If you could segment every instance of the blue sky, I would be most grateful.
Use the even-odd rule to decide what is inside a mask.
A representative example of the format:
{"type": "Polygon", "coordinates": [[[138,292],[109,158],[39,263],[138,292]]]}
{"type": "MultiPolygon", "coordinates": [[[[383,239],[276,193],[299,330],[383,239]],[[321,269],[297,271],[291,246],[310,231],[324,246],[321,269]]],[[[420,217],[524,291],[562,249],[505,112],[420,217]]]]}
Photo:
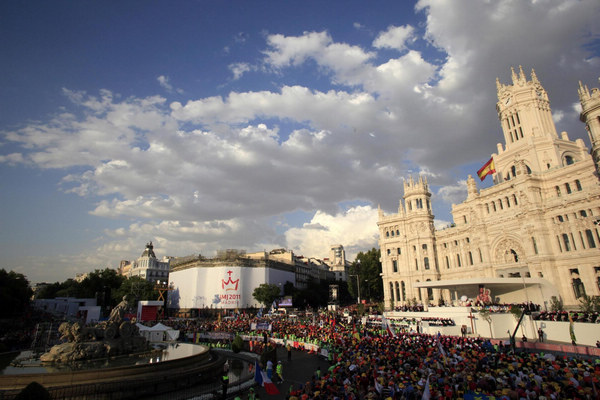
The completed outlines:
{"type": "Polygon", "coordinates": [[[121,259],[137,259],[147,241],[154,241],[157,256],[213,255],[217,249],[236,248],[251,251],[284,247],[306,256],[327,257],[329,244],[343,244],[350,256],[377,246],[377,205],[387,213],[396,211],[404,178],[421,173],[428,176],[438,225],[451,222],[450,207],[465,198],[465,179],[487,161],[503,138],[495,110],[495,79],[509,84],[511,67],[534,68],[550,99],[558,130],[590,143],[578,118],[577,81],[597,87],[600,74],[600,5],[596,0],[478,1],[467,0],[379,1],[196,1],[37,1],[0,3],[0,77],[2,88],[0,99],[0,212],[2,268],[23,273],[33,282],[62,280],[97,268],[116,267],[121,259]]]}

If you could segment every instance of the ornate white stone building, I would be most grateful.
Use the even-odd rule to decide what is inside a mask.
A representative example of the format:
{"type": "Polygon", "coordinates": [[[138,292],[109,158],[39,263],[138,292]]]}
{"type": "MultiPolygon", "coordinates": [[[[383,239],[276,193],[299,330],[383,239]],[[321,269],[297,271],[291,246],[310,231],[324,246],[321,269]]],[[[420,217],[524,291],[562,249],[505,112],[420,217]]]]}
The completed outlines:
{"type": "Polygon", "coordinates": [[[125,260],[121,260],[118,272],[126,277],[139,276],[151,282],[159,282],[162,284],[168,283],[170,262],[170,257],[165,257],[161,260],[157,259],[153,250],[153,246],[152,242],[148,242],[142,254],[138,259],[132,262],[125,260]]]}
{"type": "Polygon", "coordinates": [[[512,71],[512,85],[503,85],[497,80],[497,111],[505,141],[497,145],[497,153],[492,154],[493,186],[479,191],[472,175],[467,179],[468,195],[463,203],[452,206],[453,224],[448,228],[436,231],[430,200],[431,195],[426,178],[410,179],[404,183],[404,195],[396,214],[386,215],[380,209],[378,222],[386,309],[416,301],[423,304],[456,303],[464,296],[475,298],[484,287],[491,290],[492,299],[502,303],[532,301],[549,308],[551,296],[560,297],[566,307],[578,307],[581,295],[600,295],[600,237],[598,223],[600,219],[600,186],[597,172],[600,168],[600,89],[590,90],[580,83],[581,121],[585,123],[593,147],[589,152],[582,139],[571,141],[565,131],[558,135],[552,117],[548,96],[533,70],[529,81],[520,67],[519,73],[512,71]]]}

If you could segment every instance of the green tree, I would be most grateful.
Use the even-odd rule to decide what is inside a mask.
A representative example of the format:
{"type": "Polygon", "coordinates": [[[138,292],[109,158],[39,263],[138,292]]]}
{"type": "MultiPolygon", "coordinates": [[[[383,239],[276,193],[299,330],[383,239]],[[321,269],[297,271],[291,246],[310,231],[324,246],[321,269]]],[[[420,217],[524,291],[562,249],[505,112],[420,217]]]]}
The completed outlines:
{"type": "Polygon", "coordinates": [[[244,342],[240,335],[236,335],[233,340],[232,343],[232,350],[234,353],[238,353],[243,350],[244,342]]]}
{"type": "Polygon", "coordinates": [[[35,293],[35,298],[44,299],[49,299],[53,298],[58,297],[57,294],[60,289],[61,291],[62,283],[56,282],[54,283],[45,285],[40,287],[35,293]]]}
{"type": "Polygon", "coordinates": [[[308,283],[306,288],[299,291],[295,299],[295,305],[302,308],[310,307],[315,308],[327,306],[329,299],[329,285],[334,282],[322,281],[316,281],[311,279],[308,283]]]}
{"type": "Polygon", "coordinates": [[[273,302],[280,296],[280,290],[278,285],[272,284],[266,284],[262,284],[253,290],[253,295],[254,299],[266,307],[270,307],[273,302]]]}
{"type": "MultiPolygon", "coordinates": [[[[73,279],[71,277],[65,281],[59,284],[58,290],[54,294],[51,298],[60,297],[76,297],[81,298],[85,297],[82,292],[81,284],[73,279]]],[[[94,297],[93,295],[89,297],[94,297]]]]}
{"type": "Polygon", "coordinates": [[[356,257],[350,268],[350,275],[348,279],[348,289],[350,293],[354,298],[358,298],[360,294],[361,299],[366,299],[375,301],[379,301],[383,300],[383,285],[381,276],[382,268],[380,260],[380,249],[373,248],[365,253],[359,252],[356,257]],[[360,285],[360,293],[359,292],[360,285]]]}
{"type": "Polygon", "coordinates": [[[28,281],[24,275],[13,271],[8,272],[4,269],[0,269],[0,303],[3,307],[0,307],[0,317],[4,318],[14,316],[22,313],[29,305],[32,294],[33,293],[28,281]]]}
{"type": "Polygon", "coordinates": [[[512,306],[510,310],[511,315],[512,314],[516,321],[518,321],[523,313],[523,311],[521,307],[517,306],[512,306]]]}
{"type": "Polygon", "coordinates": [[[554,312],[563,311],[564,309],[562,300],[561,300],[555,296],[552,296],[550,302],[550,308],[552,312],[554,312]]]}
{"type": "Polygon", "coordinates": [[[137,304],[138,301],[143,300],[158,300],[158,292],[155,288],[155,285],[151,282],[138,276],[134,276],[124,280],[118,289],[113,292],[115,299],[122,299],[125,295],[132,304],[137,304]]]}
{"type": "Polygon", "coordinates": [[[600,296],[588,296],[587,294],[583,294],[579,299],[580,305],[581,310],[584,312],[589,313],[597,311],[600,311],[600,296]]]}
{"type": "Polygon", "coordinates": [[[80,283],[80,292],[78,297],[87,298],[97,298],[102,306],[109,307],[113,307],[121,301],[122,295],[119,298],[118,290],[126,278],[118,274],[116,270],[108,268],[102,270],[97,269],[93,272],[89,273],[87,277],[80,283]]]}

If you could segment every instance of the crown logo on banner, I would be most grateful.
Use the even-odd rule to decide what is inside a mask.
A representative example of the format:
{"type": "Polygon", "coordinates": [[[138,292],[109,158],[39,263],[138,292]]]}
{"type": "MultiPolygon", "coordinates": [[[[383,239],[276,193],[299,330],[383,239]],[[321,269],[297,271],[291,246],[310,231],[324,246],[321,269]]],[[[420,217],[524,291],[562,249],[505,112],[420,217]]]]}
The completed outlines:
{"type": "Polygon", "coordinates": [[[231,276],[232,272],[233,271],[229,271],[227,272],[229,276],[227,280],[222,279],[222,289],[224,289],[228,291],[231,290],[238,290],[239,278],[236,280],[232,280],[231,276]]]}

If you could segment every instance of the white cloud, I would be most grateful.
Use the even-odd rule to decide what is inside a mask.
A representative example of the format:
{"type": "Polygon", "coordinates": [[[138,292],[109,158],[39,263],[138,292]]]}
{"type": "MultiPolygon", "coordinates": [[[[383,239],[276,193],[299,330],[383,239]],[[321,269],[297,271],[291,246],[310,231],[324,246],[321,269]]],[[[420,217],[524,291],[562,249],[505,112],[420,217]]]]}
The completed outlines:
{"type": "Polygon", "coordinates": [[[374,41],[372,45],[376,48],[389,48],[399,50],[405,50],[407,41],[414,41],[415,37],[414,28],[411,26],[407,25],[398,27],[394,26],[390,26],[387,31],[380,33],[374,41]]]}
{"type": "Polygon", "coordinates": [[[162,88],[164,88],[168,91],[172,91],[173,89],[172,85],[169,82],[169,78],[163,75],[162,75],[157,78],[157,80],[162,88]]]}
{"type": "Polygon", "coordinates": [[[452,185],[447,185],[440,188],[437,193],[437,196],[441,197],[442,200],[449,204],[458,204],[466,199],[467,191],[467,187],[466,180],[461,180],[452,185]]]}
{"type": "Polygon", "coordinates": [[[25,162],[25,160],[22,154],[20,153],[9,153],[11,154],[4,155],[0,155],[0,163],[5,163],[11,166],[14,166],[25,162]]]}
{"type": "Polygon", "coordinates": [[[236,80],[240,79],[245,73],[251,71],[251,66],[247,63],[235,63],[229,65],[229,68],[232,72],[234,76],[233,79],[236,80]]]}
{"type": "Polygon", "coordinates": [[[332,215],[320,211],[316,212],[310,222],[299,228],[291,228],[285,234],[288,247],[298,254],[302,254],[306,256],[323,258],[328,256],[328,250],[330,245],[339,243],[343,245],[348,259],[352,260],[359,251],[377,247],[378,237],[377,221],[378,217],[377,209],[369,206],[359,206],[351,208],[345,212],[332,215]]]}
{"type": "Polygon", "coordinates": [[[180,94],[184,93],[183,92],[183,89],[175,89],[170,83],[170,78],[166,76],[162,75],[156,78],[160,86],[167,90],[167,92],[176,92],[180,94]]]}
{"type": "MultiPolygon", "coordinates": [[[[46,121],[29,123],[20,128],[3,132],[0,162],[6,165],[28,165],[65,172],[59,186],[62,190],[92,199],[91,213],[97,217],[127,220],[129,225],[105,232],[102,251],[138,254],[144,242],[160,237],[160,249],[169,256],[214,251],[219,248],[238,247],[253,251],[264,246],[287,246],[307,256],[324,256],[330,243],[342,243],[350,253],[376,246],[376,210],[368,205],[339,213],[340,203],[382,204],[383,209],[395,209],[401,196],[401,180],[412,171],[426,171],[432,184],[443,187],[436,193],[434,209],[463,201],[466,196],[465,182],[452,175],[461,164],[489,157],[502,137],[495,112],[495,78],[508,83],[511,66],[533,67],[549,94],[559,131],[568,130],[571,138],[586,136],[573,108],[577,93],[577,79],[596,83],[599,59],[590,57],[584,45],[599,32],[596,0],[527,2],[502,0],[489,2],[422,0],[416,5],[423,24],[392,26],[379,33],[369,49],[341,41],[326,31],[298,35],[274,34],[266,36],[260,69],[250,58],[228,64],[236,85],[242,88],[248,72],[274,73],[260,90],[238,89],[224,95],[197,96],[177,101],[158,96],[124,98],[109,90],[102,90],[96,95],[64,89],[73,106],[46,121]],[[315,214],[307,225],[276,233],[271,220],[299,210],[315,214]],[[402,50],[398,58],[380,59],[379,48],[402,50]],[[310,68],[311,78],[304,81],[293,72],[310,68]],[[415,46],[426,38],[429,49],[415,46]],[[314,75],[319,77],[319,89],[312,85],[314,75]]],[[[175,90],[166,74],[156,80],[169,93],[175,90]]],[[[244,42],[248,36],[242,35],[235,41],[244,42]]]]}

